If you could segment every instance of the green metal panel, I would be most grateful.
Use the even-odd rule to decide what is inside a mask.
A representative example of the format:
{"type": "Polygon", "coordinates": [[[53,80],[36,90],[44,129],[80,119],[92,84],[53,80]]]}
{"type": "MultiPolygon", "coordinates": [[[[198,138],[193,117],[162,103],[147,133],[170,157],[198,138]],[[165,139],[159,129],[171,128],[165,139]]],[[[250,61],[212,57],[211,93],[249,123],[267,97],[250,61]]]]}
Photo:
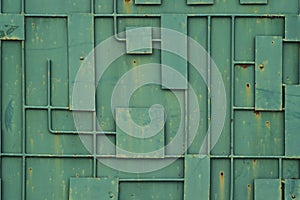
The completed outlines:
{"type": "Polygon", "coordinates": [[[187,0],[187,4],[189,5],[200,4],[214,4],[214,0],[187,0]]]}
{"type": "Polygon", "coordinates": [[[128,54],[151,54],[152,52],[152,31],[151,27],[144,27],[141,29],[140,29],[137,27],[127,27],[126,30],[126,50],[128,54]]]}
{"type": "Polygon", "coordinates": [[[106,200],[117,199],[118,197],[118,179],[116,178],[70,178],[69,200],[93,199],[97,199],[102,198],[100,199],[106,200]]]}
{"type": "Polygon", "coordinates": [[[135,0],[135,4],[161,4],[161,0],[135,0]]]}
{"type": "Polygon", "coordinates": [[[255,73],[255,110],[282,110],[282,37],[274,36],[256,36],[255,73]]]}
{"type": "Polygon", "coordinates": [[[286,199],[298,199],[298,181],[300,174],[298,125],[299,65],[299,0],[237,0],[233,1],[217,0],[34,0],[0,0],[0,58],[1,114],[0,161],[1,199],[60,199],[158,199],[208,199],[223,200],[280,199],[280,194],[286,199]],[[201,45],[208,56],[193,46],[193,40],[178,39],[159,27],[172,29],[191,38],[201,45]],[[112,36],[111,44],[91,55],[92,49],[112,36]],[[178,74],[171,74],[161,64],[168,65],[182,75],[184,81],[177,79],[178,74]],[[152,137],[144,138],[146,128],[158,131],[152,137]],[[78,96],[81,101],[73,101],[73,88],[80,89],[78,96]],[[182,56],[163,50],[167,47],[174,47],[182,56]],[[218,117],[222,111],[226,112],[224,127],[218,117]],[[223,83],[226,96],[222,97],[222,89],[216,87],[216,83],[223,83]],[[85,75],[83,80],[75,79],[81,66],[81,73],[85,75]],[[201,64],[201,72],[192,61],[195,57],[201,64]],[[98,83],[97,77],[107,65],[98,83]],[[124,81],[124,77],[131,73],[130,80],[124,81]],[[115,99],[117,85],[121,87],[115,99]],[[147,69],[147,73],[141,73],[140,69],[147,69]],[[147,84],[140,86],[146,80],[151,80],[147,84]],[[217,131],[221,131],[220,137],[216,136],[217,131]],[[75,123],[76,117],[83,119],[75,123]],[[112,162],[117,162],[117,166],[111,166],[112,162]],[[199,118],[194,115],[200,110],[199,118]],[[215,102],[222,102],[217,108],[215,102]],[[150,152],[159,149],[154,155],[150,152]],[[115,58],[109,63],[108,58],[115,58]],[[264,63],[263,70],[259,66],[264,63]]]}
{"type": "Polygon", "coordinates": [[[69,76],[69,96],[70,106],[71,110],[80,110],[91,111],[95,110],[95,84],[94,59],[90,58],[84,69],[79,73],[84,73],[88,81],[77,80],[77,82],[75,81],[77,76],[76,76],[80,66],[84,60],[88,55],[94,47],[93,36],[93,16],[89,14],[71,14],[68,18],[68,38],[69,76]],[[72,96],[74,87],[80,88],[81,93],[77,95],[85,97],[82,101],[73,101],[72,96]],[[78,26],[82,28],[78,32],[78,26]]]}
{"type": "Polygon", "coordinates": [[[0,39],[3,40],[23,40],[25,39],[24,32],[24,17],[23,15],[13,14],[2,14],[0,20],[0,39]]]}
{"type": "Polygon", "coordinates": [[[285,142],[285,154],[289,156],[297,156],[300,154],[299,143],[298,144],[299,138],[299,116],[300,90],[300,86],[298,85],[287,85],[285,89],[285,142]]]}
{"type": "Polygon", "coordinates": [[[186,180],[184,184],[184,189],[185,193],[184,198],[186,200],[194,199],[196,197],[201,197],[201,199],[209,199],[209,189],[210,191],[209,185],[210,179],[209,181],[210,175],[210,161],[209,157],[199,157],[199,155],[194,156],[192,155],[188,155],[185,159],[185,176],[186,180]]]}
{"type": "Polygon", "coordinates": [[[145,158],[163,158],[164,156],[164,116],[164,110],[159,108],[152,108],[151,110],[150,119],[148,116],[148,109],[144,108],[117,108],[116,111],[116,139],[117,157],[123,157],[136,158],[140,157],[145,158]],[[155,134],[153,136],[153,129],[155,134]]]}
{"type": "MultiPolygon", "coordinates": [[[[186,60],[178,55],[184,55],[186,58],[187,52],[187,41],[183,38],[178,41],[178,38],[173,38],[175,37],[170,36],[166,30],[162,29],[161,35],[162,41],[162,48],[163,50],[161,56],[161,61],[163,65],[170,67],[182,75],[184,79],[174,79],[174,74],[167,71],[165,67],[162,68],[161,76],[162,82],[162,87],[166,89],[186,89],[187,87],[186,76],[187,78],[187,65],[186,60]],[[178,51],[176,56],[172,53],[165,50],[173,47],[178,51]],[[172,45],[176,45],[175,47],[172,45]]],[[[170,14],[163,14],[161,17],[161,27],[167,29],[171,29],[179,32],[183,34],[187,34],[187,19],[186,15],[170,14]]]]}
{"type": "Polygon", "coordinates": [[[281,185],[281,180],[275,179],[257,179],[254,181],[255,191],[255,195],[254,199],[257,200],[282,200],[281,185]]]}
{"type": "Polygon", "coordinates": [[[240,3],[243,4],[267,4],[268,2],[268,0],[240,0],[240,3]]]}
{"type": "Polygon", "coordinates": [[[300,41],[300,36],[299,38],[300,30],[300,17],[299,15],[295,16],[293,15],[289,15],[285,17],[285,40],[288,41],[300,41]]]}
{"type": "Polygon", "coordinates": [[[289,179],[285,179],[284,182],[284,198],[288,200],[297,199],[299,198],[300,194],[300,181],[298,180],[289,179]]]}

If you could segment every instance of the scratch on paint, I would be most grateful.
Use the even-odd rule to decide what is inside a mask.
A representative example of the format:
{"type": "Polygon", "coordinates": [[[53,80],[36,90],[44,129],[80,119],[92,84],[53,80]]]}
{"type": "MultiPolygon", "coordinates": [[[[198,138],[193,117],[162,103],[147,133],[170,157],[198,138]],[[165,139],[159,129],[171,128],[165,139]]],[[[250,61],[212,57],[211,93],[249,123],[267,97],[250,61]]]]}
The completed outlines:
{"type": "Polygon", "coordinates": [[[7,131],[11,131],[12,129],[12,120],[14,112],[13,104],[13,100],[11,99],[6,108],[5,113],[5,127],[7,131]]]}

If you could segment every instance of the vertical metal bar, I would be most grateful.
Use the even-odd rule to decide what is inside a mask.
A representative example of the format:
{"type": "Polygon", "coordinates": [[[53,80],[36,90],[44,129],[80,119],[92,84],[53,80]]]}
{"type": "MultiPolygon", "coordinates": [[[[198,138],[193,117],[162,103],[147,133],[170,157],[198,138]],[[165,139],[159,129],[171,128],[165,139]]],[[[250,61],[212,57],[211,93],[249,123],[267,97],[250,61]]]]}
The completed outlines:
{"type": "Polygon", "coordinates": [[[47,104],[48,122],[48,126],[49,130],[52,130],[52,126],[51,113],[51,60],[49,59],[47,59],[47,104]]]}
{"type": "Polygon", "coordinates": [[[90,8],[91,6],[91,14],[94,14],[95,13],[94,6],[94,0],[91,0],[90,3],[91,3],[90,8]]]}
{"type": "Polygon", "coordinates": [[[233,150],[234,144],[234,111],[233,106],[234,108],[234,101],[233,103],[234,97],[234,75],[235,77],[234,70],[234,65],[235,51],[234,46],[235,48],[235,42],[234,44],[235,38],[235,16],[232,16],[231,21],[231,97],[230,101],[231,107],[230,119],[231,123],[230,132],[230,155],[231,153],[230,160],[231,164],[230,165],[230,171],[231,169],[230,176],[230,199],[233,200],[234,198],[234,187],[233,189],[234,183],[233,185],[234,177],[234,148],[233,150]]]}
{"type": "Polygon", "coordinates": [[[21,13],[23,13],[24,15],[25,11],[25,0],[21,0],[21,13]]]}
{"type": "Polygon", "coordinates": [[[278,162],[279,160],[279,171],[278,178],[281,179],[282,179],[282,158],[279,158],[278,162]]]}
{"type": "Polygon", "coordinates": [[[211,144],[211,16],[208,16],[207,20],[207,36],[208,40],[207,49],[208,52],[207,57],[207,83],[208,90],[207,108],[208,110],[207,115],[208,125],[207,136],[208,134],[207,143],[207,154],[210,155],[211,147],[210,142],[211,144]]]}
{"type": "Polygon", "coordinates": [[[26,121],[25,114],[26,116],[25,110],[26,112],[25,103],[26,105],[25,98],[25,86],[26,88],[25,79],[25,43],[26,42],[22,41],[22,200],[25,200],[26,198],[26,134],[25,136],[26,132],[25,125],[26,121]]]}
{"type": "Polygon", "coordinates": [[[93,111],[93,176],[94,178],[97,177],[97,133],[96,135],[97,129],[97,125],[96,127],[97,120],[96,115],[96,111],[93,111]]]}
{"type": "MultiPolygon", "coordinates": [[[[2,42],[0,39],[0,165],[2,168],[2,42]]],[[[0,170],[0,177],[2,177],[2,170],[0,170]]],[[[0,199],[1,197],[1,192],[0,194],[0,199]]],[[[0,4],[1,4],[1,0],[0,0],[0,4]]]]}
{"type": "Polygon", "coordinates": [[[2,12],[2,0],[0,0],[0,15],[2,12]]]}

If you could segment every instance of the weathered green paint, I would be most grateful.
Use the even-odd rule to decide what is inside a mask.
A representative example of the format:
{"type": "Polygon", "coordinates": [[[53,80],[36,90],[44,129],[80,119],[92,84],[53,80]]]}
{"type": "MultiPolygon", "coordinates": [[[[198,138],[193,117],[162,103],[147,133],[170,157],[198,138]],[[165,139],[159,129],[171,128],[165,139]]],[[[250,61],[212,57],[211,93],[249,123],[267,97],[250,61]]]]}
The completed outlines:
{"type": "MultiPolygon", "coordinates": [[[[186,79],[174,79],[175,73],[173,74],[168,73],[168,70],[164,67],[162,67],[161,74],[162,83],[162,87],[166,89],[187,89],[187,84],[186,80],[187,76],[187,63],[185,59],[178,55],[183,55],[185,58],[187,54],[187,40],[182,39],[182,41],[178,41],[178,38],[171,37],[167,30],[162,29],[161,31],[162,45],[161,49],[169,49],[174,48],[178,49],[178,54],[176,55],[166,50],[162,50],[161,55],[161,64],[170,67],[182,75],[186,79]]],[[[186,15],[170,14],[163,14],[161,17],[161,27],[167,29],[171,29],[179,32],[183,34],[187,34],[187,19],[186,15]]]]}
{"type": "Polygon", "coordinates": [[[285,179],[284,182],[284,198],[288,200],[298,199],[300,195],[300,180],[294,179],[285,179]]]}
{"type": "Polygon", "coordinates": [[[299,42],[300,40],[300,16],[298,15],[287,15],[285,18],[285,40],[288,41],[295,41],[299,42]]]}
{"type": "Polygon", "coordinates": [[[94,48],[93,35],[93,16],[89,14],[71,14],[68,18],[68,37],[69,73],[69,93],[70,109],[73,110],[95,111],[95,78],[94,59],[89,56],[89,63],[86,62],[84,60],[92,50],[94,48]],[[74,87],[79,88],[81,97],[84,97],[81,102],[77,101],[73,101],[72,96],[74,87]],[[84,74],[85,80],[78,80],[75,82],[77,73],[80,67],[83,62],[85,62],[85,68],[78,73],[84,74]],[[82,28],[78,32],[78,26],[82,28]]]}
{"type": "MultiPolygon", "coordinates": [[[[300,174],[298,125],[299,65],[299,0],[242,0],[238,1],[212,0],[65,0],[1,0],[0,28],[11,34],[0,39],[1,78],[1,199],[58,199],[64,200],[71,198],[87,199],[94,194],[100,199],[110,195],[104,180],[120,180],[113,187],[120,194],[114,195],[114,199],[179,199],[251,200],[259,197],[274,199],[282,192],[287,199],[298,198],[298,181],[300,174]],[[118,80],[128,71],[150,63],[170,64],[186,77],[190,85],[181,84],[174,90],[162,89],[160,84],[149,84],[135,90],[128,103],[133,112],[122,120],[130,127],[128,120],[132,117],[136,123],[149,124],[149,108],[156,103],[164,107],[165,126],[155,137],[157,141],[133,142],[131,137],[119,128],[120,115],[114,111],[124,107],[117,105],[111,108],[111,96],[118,80]],[[73,106],[71,97],[73,85],[78,68],[92,49],[107,38],[118,32],[115,43],[125,53],[110,65],[99,82],[94,85],[94,76],[97,71],[92,62],[86,72],[90,78],[88,83],[82,84],[82,95],[89,101],[73,106]],[[201,44],[214,60],[203,58],[204,68],[202,78],[191,64],[173,55],[164,60],[165,52],[157,49],[168,42],[175,45],[189,57],[200,56],[184,41],[175,41],[169,36],[150,27],[162,27],[174,29],[189,36],[201,44]],[[211,83],[215,83],[216,71],[211,69],[212,61],[216,63],[225,85],[226,98],[222,100],[227,107],[225,124],[218,142],[209,153],[209,145],[205,146],[208,157],[201,159],[198,154],[204,139],[213,142],[218,123],[212,116],[213,101],[219,98],[219,91],[211,85],[207,86],[204,79],[211,83]],[[149,173],[128,173],[103,165],[102,160],[116,158],[136,164],[141,169],[156,162],[176,160],[168,166],[149,173]],[[156,155],[141,156],[137,159],[117,150],[116,145],[134,152],[147,152],[170,143],[179,131],[179,146],[168,147],[156,155]],[[199,125],[195,139],[186,153],[181,153],[190,137],[189,127],[197,122],[192,114],[199,109],[201,113],[199,125]],[[85,120],[79,124],[91,150],[87,150],[78,136],[70,109],[77,110],[74,114],[83,116],[85,120]],[[255,83],[263,88],[272,81],[272,88],[285,88],[274,96],[256,94],[255,83]],[[263,76],[256,70],[259,62],[265,59],[273,62],[270,71],[265,70],[263,76]],[[256,98],[264,96],[261,103],[264,110],[255,113],[256,98]],[[195,91],[199,105],[191,106],[191,88],[195,91]],[[144,33],[130,34],[131,28],[148,27],[144,33]],[[149,46],[145,51],[130,52],[143,43],[149,46]],[[254,43],[257,37],[267,37],[257,48],[254,43]],[[16,23],[21,25],[12,32],[8,27],[16,23]],[[275,47],[270,43],[272,36],[278,36],[275,47]],[[105,136],[115,145],[110,147],[105,136]],[[284,189],[278,189],[281,179],[284,189]],[[278,106],[283,99],[286,106],[278,106]],[[89,192],[87,188],[92,188],[95,193],[89,192]],[[277,104],[276,109],[268,107],[277,104]],[[212,134],[206,138],[207,131],[212,134]],[[180,127],[181,119],[184,125],[180,127]]],[[[146,75],[156,82],[161,82],[161,70],[158,68],[146,75]]],[[[95,58],[95,66],[103,68],[103,54],[95,58]]],[[[142,78],[139,73],[133,81],[140,82],[142,78]]],[[[172,76],[167,77],[173,83],[177,83],[172,76]]],[[[124,93],[131,85],[124,85],[124,93]]],[[[126,167],[133,166],[125,162],[126,167]]],[[[132,135],[139,132],[132,130],[132,135]]]]}
{"type": "Polygon", "coordinates": [[[148,113],[149,109],[145,108],[116,108],[116,139],[117,157],[121,157],[136,158],[140,157],[145,158],[164,158],[164,146],[165,142],[164,127],[164,110],[160,108],[151,108],[149,115],[148,113]]]}
{"type": "Polygon", "coordinates": [[[234,153],[238,155],[272,155],[272,156],[284,154],[284,134],[283,136],[284,129],[283,125],[284,121],[284,117],[283,113],[279,112],[264,112],[242,111],[236,111],[234,116],[235,122],[234,130],[235,130],[234,140],[235,144],[234,149],[234,153]]]}
{"type": "Polygon", "coordinates": [[[244,106],[250,107],[254,107],[254,102],[255,96],[254,98],[255,84],[254,76],[255,72],[254,73],[255,69],[254,65],[246,64],[242,64],[240,65],[235,65],[234,69],[235,71],[235,75],[234,79],[235,83],[235,92],[234,105],[237,106],[243,107],[244,106]]]}
{"type": "Polygon", "coordinates": [[[204,200],[206,199],[210,199],[209,196],[210,186],[209,181],[210,183],[210,158],[206,156],[202,157],[198,155],[188,155],[185,159],[185,174],[184,191],[185,191],[184,195],[184,199],[187,200],[191,200],[195,198],[196,197],[202,197],[200,198],[204,200]]]}
{"type": "Polygon", "coordinates": [[[24,29],[24,15],[16,14],[0,14],[0,40],[25,40],[24,29]]]}
{"type": "Polygon", "coordinates": [[[300,137],[299,132],[299,117],[300,109],[299,111],[300,95],[300,86],[298,85],[287,85],[285,89],[285,154],[289,156],[296,156],[300,155],[299,142],[300,137]]]}
{"type": "Polygon", "coordinates": [[[278,36],[257,36],[255,41],[256,41],[255,67],[255,110],[282,110],[282,37],[278,36]]]}
{"type": "Polygon", "coordinates": [[[69,200],[73,200],[92,199],[98,199],[109,200],[118,199],[118,179],[116,178],[107,178],[103,177],[105,178],[70,178],[69,200]]]}
{"type": "Polygon", "coordinates": [[[255,179],[254,184],[254,199],[257,200],[282,200],[282,193],[281,188],[282,188],[281,184],[281,180],[277,179],[255,179]]]}
{"type": "Polygon", "coordinates": [[[126,52],[129,54],[152,54],[152,28],[150,27],[126,27],[126,52]]]}

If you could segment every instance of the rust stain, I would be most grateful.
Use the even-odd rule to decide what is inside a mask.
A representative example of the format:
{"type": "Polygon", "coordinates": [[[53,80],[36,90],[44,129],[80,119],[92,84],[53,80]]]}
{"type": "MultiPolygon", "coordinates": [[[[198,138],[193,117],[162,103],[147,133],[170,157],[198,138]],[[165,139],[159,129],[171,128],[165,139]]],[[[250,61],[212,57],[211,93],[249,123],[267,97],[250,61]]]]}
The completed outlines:
{"type": "Polygon", "coordinates": [[[266,121],[266,123],[265,121],[266,127],[270,128],[271,124],[270,125],[270,121],[266,121]]]}
{"type": "Polygon", "coordinates": [[[247,186],[248,196],[248,198],[246,199],[250,200],[251,198],[251,187],[249,183],[247,186]]]}
{"type": "Polygon", "coordinates": [[[220,200],[224,200],[225,198],[225,190],[224,177],[224,173],[222,170],[220,173],[220,200]]]}
{"type": "Polygon", "coordinates": [[[257,119],[260,119],[261,115],[260,116],[260,112],[256,111],[255,110],[255,115],[257,119]]]}
{"type": "Polygon", "coordinates": [[[240,68],[241,67],[245,69],[251,66],[250,64],[240,64],[240,68]]]}
{"type": "Polygon", "coordinates": [[[255,158],[253,161],[253,173],[254,177],[256,177],[257,169],[257,161],[255,158]]]}
{"type": "Polygon", "coordinates": [[[29,176],[32,177],[32,171],[33,171],[31,166],[30,168],[29,166],[29,176]]]}
{"type": "Polygon", "coordinates": [[[124,4],[125,10],[126,13],[130,13],[132,2],[132,0],[124,0],[124,4]]]}

